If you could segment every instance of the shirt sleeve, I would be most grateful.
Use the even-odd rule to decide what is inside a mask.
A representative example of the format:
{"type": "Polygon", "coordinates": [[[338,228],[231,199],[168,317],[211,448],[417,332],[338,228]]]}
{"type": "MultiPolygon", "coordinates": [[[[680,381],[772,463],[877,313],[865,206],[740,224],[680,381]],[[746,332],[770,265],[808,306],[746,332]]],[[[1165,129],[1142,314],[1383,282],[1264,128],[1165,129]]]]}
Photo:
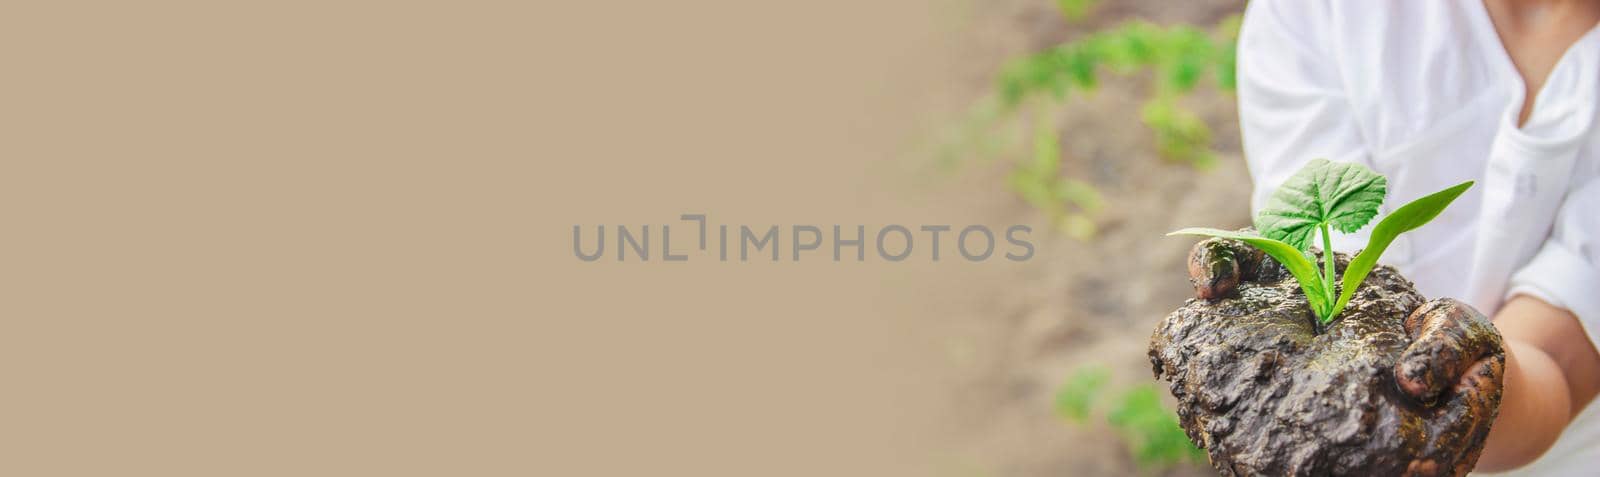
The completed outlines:
{"type": "Polygon", "coordinates": [[[1512,276],[1507,297],[1523,294],[1538,298],[1552,305],[1570,311],[1579,319],[1591,342],[1600,350],[1600,215],[1594,212],[1600,205],[1600,179],[1590,179],[1567,197],[1560,208],[1552,233],[1531,261],[1512,276]]]}
{"type": "Polygon", "coordinates": [[[1244,153],[1255,186],[1252,198],[1252,215],[1260,210],[1275,189],[1307,162],[1316,158],[1347,162],[1369,162],[1369,154],[1340,74],[1329,21],[1329,5],[1324,1],[1294,0],[1256,0],[1248,4],[1239,35],[1237,66],[1239,112],[1244,153]]]}

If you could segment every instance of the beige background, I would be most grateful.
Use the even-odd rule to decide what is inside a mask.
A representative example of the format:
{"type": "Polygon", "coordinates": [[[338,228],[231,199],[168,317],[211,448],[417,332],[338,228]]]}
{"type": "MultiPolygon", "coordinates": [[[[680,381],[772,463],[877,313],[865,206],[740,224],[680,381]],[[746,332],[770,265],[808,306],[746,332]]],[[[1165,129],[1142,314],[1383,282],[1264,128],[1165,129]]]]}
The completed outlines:
{"type": "Polygon", "coordinates": [[[926,206],[907,167],[907,146],[944,98],[947,1],[691,2],[20,2],[0,7],[0,210],[4,211],[0,269],[0,475],[927,475],[945,470],[941,350],[919,319],[981,300],[984,278],[1004,273],[1010,262],[718,263],[699,256],[686,263],[580,263],[571,253],[571,226],[674,224],[681,213],[708,213],[713,224],[1000,224],[1005,220],[926,206]]]}

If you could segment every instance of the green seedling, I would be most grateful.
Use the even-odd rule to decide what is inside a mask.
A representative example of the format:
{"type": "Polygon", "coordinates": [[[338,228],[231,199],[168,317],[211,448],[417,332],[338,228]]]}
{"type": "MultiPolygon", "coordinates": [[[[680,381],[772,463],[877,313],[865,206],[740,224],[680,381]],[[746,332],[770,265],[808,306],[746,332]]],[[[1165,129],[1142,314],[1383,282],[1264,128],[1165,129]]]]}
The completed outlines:
{"type": "Polygon", "coordinates": [[[1187,437],[1175,413],[1160,402],[1160,389],[1150,384],[1143,384],[1127,390],[1120,397],[1116,406],[1107,416],[1108,422],[1117,428],[1129,446],[1135,460],[1140,466],[1160,468],[1183,462],[1201,463],[1206,461],[1205,452],[1196,447],[1187,437]]]}
{"type": "Polygon", "coordinates": [[[1149,471],[1157,470],[1184,463],[1202,463],[1206,461],[1205,453],[1189,441],[1174,411],[1160,402],[1160,389],[1150,384],[1142,384],[1114,392],[1109,387],[1110,370],[1100,366],[1078,368],[1058,389],[1054,401],[1057,415],[1078,425],[1090,425],[1089,418],[1098,406],[1105,421],[1126,446],[1130,455],[1139,468],[1149,471]]]}
{"type": "Polygon", "coordinates": [[[1066,20],[1071,23],[1076,23],[1085,19],[1093,8],[1098,5],[1099,0],[1055,0],[1059,11],[1066,20]]]}
{"type": "Polygon", "coordinates": [[[1235,232],[1211,228],[1186,228],[1167,234],[1209,236],[1240,240],[1261,250],[1284,266],[1298,282],[1320,323],[1329,324],[1339,315],[1387,247],[1402,233],[1418,228],[1432,220],[1474,183],[1467,181],[1408,203],[1388,215],[1373,228],[1369,242],[1349,263],[1336,289],[1335,284],[1335,267],[1331,252],[1331,230],[1353,233],[1365,226],[1376,216],[1387,189],[1386,178],[1359,164],[1337,163],[1317,158],[1297,172],[1276,191],[1254,220],[1257,233],[1235,232]],[[1320,276],[1309,248],[1313,234],[1320,235],[1324,254],[1320,276]]]}
{"type": "MultiPolygon", "coordinates": [[[[954,167],[967,158],[1018,158],[1006,185],[1050,219],[1056,229],[1075,239],[1087,240],[1097,235],[1097,218],[1103,202],[1094,184],[1059,167],[1063,160],[1060,144],[1062,131],[1050,117],[1063,107],[1069,94],[1093,94],[1108,74],[1123,80],[1148,80],[1149,86],[1137,88],[1145,97],[1137,117],[1151,132],[1155,152],[1164,159],[1203,170],[1218,163],[1218,155],[1212,148],[1213,134],[1209,120],[1185,105],[1187,99],[1197,96],[1202,84],[1212,84],[1214,92],[1227,93],[1235,89],[1236,44],[1240,15],[1232,15],[1207,28],[1185,25],[1160,25],[1138,20],[1091,32],[1046,49],[1010,59],[997,76],[994,91],[974,103],[962,120],[949,126],[931,146],[941,167],[954,167]],[[1031,135],[1032,154],[1027,153],[1031,135]]],[[[1102,0],[1056,0],[1060,13],[1070,22],[1085,19],[1102,0]]]]}
{"type": "Polygon", "coordinates": [[[1072,421],[1081,423],[1088,417],[1091,406],[1102,391],[1108,379],[1108,371],[1102,367],[1090,367],[1078,370],[1058,389],[1055,398],[1055,410],[1059,416],[1072,421]]]}

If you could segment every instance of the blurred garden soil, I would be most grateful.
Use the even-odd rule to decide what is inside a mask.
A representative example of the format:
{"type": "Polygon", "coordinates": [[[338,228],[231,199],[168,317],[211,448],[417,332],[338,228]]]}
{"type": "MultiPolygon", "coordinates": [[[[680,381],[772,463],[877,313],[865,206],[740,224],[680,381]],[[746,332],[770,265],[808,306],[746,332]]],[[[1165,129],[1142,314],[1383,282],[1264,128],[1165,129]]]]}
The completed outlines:
{"type": "MultiPolygon", "coordinates": [[[[1038,255],[993,283],[980,286],[979,308],[938,318],[956,374],[953,425],[958,439],[948,465],[952,475],[1020,476],[1103,475],[1215,475],[1202,463],[1157,470],[1137,467],[1127,446],[1103,418],[1111,399],[1099,400],[1090,419],[1078,424],[1057,416],[1053,403],[1057,388],[1076,370],[1098,365],[1111,372],[1106,399],[1132,386],[1154,384],[1146,351],[1154,324],[1192,294],[1183,274],[1183,261],[1193,239],[1165,237],[1166,232],[1187,226],[1247,226],[1251,184],[1240,152],[1234,96],[1205,84],[1182,103],[1211,125],[1217,164],[1204,170],[1160,158],[1155,151],[1153,132],[1140,122],[1140,105],[1149,97],[1151,82],[1145,73],[1128,77],[1104,75],[1096,93],[1069,96],[1058,110],[1057,123],[1063,158],[1063,175],[1090,181],[1102,194],[1106,205],[1094,218],[1098,234],[1083,242],[1049,231],[1046,219],[1005,186],[1008,172],[1018,158],[963,159],[932,192],[950,207],[978,208],[973,212],[1002,223],[1034,223],[1038,255]]],[[[1240,1],[1105,0],[1080,22],[1068,23],[1050,0],[952,0],[952,15],[961,40],[952,52],[966,100],[974,101],[993,88],[995,75],[1007,59],[1038,51],[1093,31],[1140,19],[1163,25],[1183,23],[1206,29],[1243,8],[1240,1]]]]}

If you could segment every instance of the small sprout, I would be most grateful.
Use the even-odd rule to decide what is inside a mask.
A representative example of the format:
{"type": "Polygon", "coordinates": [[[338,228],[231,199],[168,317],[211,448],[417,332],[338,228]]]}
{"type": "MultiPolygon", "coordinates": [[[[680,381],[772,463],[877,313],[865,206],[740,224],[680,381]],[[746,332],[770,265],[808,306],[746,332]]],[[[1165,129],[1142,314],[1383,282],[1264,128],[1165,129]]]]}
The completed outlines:
{"type": "Polygon", "coordinates": [[[1055,396],[1055,409],[1058,415],[1069,420],[1082,423],[1088,416],[1091,406],[1108,380],[1108,371],[1101,367],[1087,367],[1077,371],[1059,388],[1055,396]]]}
{"type": "Polygon", "coordinates": [[[1077,369],[1056,391],[1054,403],[1056,414],[1076,424],[1087,424],[1096,406],[1102,407],[1105,421],[1126,446],[1138,467],[1146,469],[1160,469],[1187,462],[1202,463],[1206,461],[1205,453],[1189,441],[1174,412],[1161,402],[1159,388],[1149,384],[1142,384],[1113,393],[1108,387],[1109,370],[1101,366],[1089,366],[1077,369]]]}
{"type": "Polygon", "coordinates": [[[1211,236],[1239,240],[1260,249],[1283,265],[1299,283],[1320,323],[1329,324],[1340,314],[1390,243],[1400,234],[1422,226],[1433,219],[1474,183],[1468,181],[1415,200],[1395,210],[1373,228],[1369,243],[1349,263],[1339,284],[1335,286],[1335,268],[1331,245],[1331,229],[1352,234],[1367,225],[1376,215],[1387,190],[1386,178],[1359,164],[1337,163],[1317,158],[1290,177],[1273,195],[1254,221],[1259,234],[1207,228],[1186,228],[1167,234],[1211,236]],[[1309,249],[1314,234],[1320,236],[1323,250],[1323,269],[1320,275],[1309,249]]]}
{"type": "Polygon", "coordinates": [[[1056,4],[1063,17],[1069,22],[1076,23],[1086,18],[1090,12],[1099,2],[1099,0],[1057,0],[1056,4]]]}
{"type": "Polygon", "coordinates": [[[1206,454],[1190,442],[1174,413],[1160,402],[1160,391],[1153,385],[1145,384],[1130,389],[1121,395],[1118,404],[1106,418],[1123,435],[1136,461],[1142,466],[1164,467],[1181,462],[1206,462],[1206,454]]]}

